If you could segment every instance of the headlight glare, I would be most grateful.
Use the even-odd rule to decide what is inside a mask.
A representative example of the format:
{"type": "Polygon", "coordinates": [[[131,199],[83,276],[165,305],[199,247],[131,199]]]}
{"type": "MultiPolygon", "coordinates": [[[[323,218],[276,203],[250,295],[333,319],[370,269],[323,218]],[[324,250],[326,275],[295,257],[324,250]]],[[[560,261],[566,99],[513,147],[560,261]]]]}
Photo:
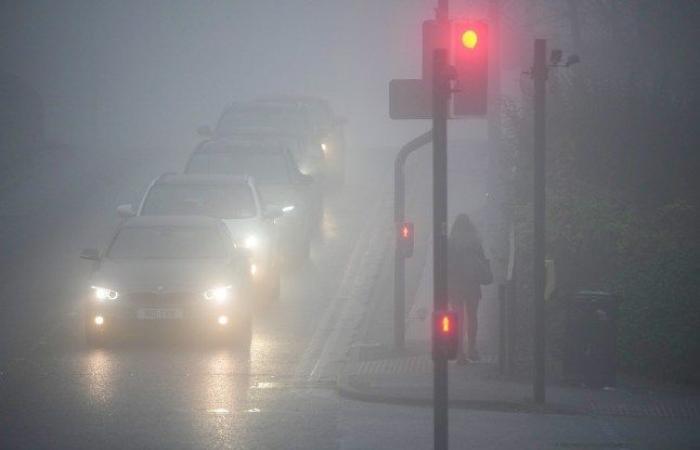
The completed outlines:
{"type": "Polygon", "coordinates": [[[96,298],[101,301],[110,300],[115,300],[119,298],[119,294],[118,291],[102,287],[94,286],[90,286],[94,291],[96,298]]]}
{"type": "Polygon", "coordinates": [[[218,287],[206,290],[203,295],[206,300],[212,301],[218,304],[221,304],[225,302],[230,298],[232,286],[228,286],[218,287]]]}
{"type": "Polygon", "coordinates": [[[248,249],[253,249],[257,248],[259,244],[259,240],[257,236],[255,235],[250,235],[245,238],[244,243],[244,247],[248,249]]]}

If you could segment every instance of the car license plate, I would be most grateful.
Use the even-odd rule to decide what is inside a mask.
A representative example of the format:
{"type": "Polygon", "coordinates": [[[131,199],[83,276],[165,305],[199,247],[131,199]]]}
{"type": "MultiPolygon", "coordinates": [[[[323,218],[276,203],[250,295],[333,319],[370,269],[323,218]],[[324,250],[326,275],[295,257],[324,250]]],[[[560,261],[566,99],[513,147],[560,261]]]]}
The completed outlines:
{"type": "Polygon", "coordinates": [[[142,308],[137,311],[137,318],[140,320],[174,320],[183,318],[183,313],[181,309],[166,308],[142,308]]]}

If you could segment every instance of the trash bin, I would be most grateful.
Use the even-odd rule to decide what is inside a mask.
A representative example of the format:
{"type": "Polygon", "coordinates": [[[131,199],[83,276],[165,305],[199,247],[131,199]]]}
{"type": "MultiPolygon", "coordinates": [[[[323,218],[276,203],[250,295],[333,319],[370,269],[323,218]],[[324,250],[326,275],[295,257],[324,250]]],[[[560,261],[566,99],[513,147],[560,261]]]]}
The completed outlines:
{"type": "Polygon", "coordinates": [[[571,299],[567,305],[566,324],[566,341],[564,363],[564,375],[568,381],[585,384],[586,386],[598,388],[616,385],[617,348],[617,326],[619,299],[610,293],[598,291],[579,291],[571,299]]]}

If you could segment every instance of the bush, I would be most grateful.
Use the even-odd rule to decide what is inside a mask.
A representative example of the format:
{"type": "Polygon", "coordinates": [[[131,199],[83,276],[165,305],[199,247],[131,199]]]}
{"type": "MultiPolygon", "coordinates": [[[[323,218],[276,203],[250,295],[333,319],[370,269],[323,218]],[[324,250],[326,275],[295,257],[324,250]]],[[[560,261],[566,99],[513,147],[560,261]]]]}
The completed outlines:
{"type": "Polygon", "coordinates": [[[666,251],[638,264],[630,264],[619,277],[617,289],[623,296],[624,301],[621,307],[620,334],[620,362],[623,367],[638,373],[656,378],[700,384],[700,304],[697,299],[700,288],[700,251],[696,248],[690,248],[666,251]]]}

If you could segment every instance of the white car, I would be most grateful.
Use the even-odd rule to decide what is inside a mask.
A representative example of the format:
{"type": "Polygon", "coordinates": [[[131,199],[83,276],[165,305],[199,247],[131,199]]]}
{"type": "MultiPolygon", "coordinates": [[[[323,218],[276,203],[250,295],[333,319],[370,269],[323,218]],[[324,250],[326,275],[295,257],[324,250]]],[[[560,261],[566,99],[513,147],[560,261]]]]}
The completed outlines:
{"type": "Polygon", "coordinates": [[[93,262],[89,286],[83,299],[85,337],[90,345],[107,344],[113,338],[134,333],[170,330],[176,332],[190,331],[218,339],[232,340],[249,352],[251,342],[253,302],[249,257],[235,247],[227,227],[219,220],[209,217],[183,216],[130,217],[121,223],[103,252],[93,249],[86,249],[80,254],[82,258],[93,262]]]}
{"type": "Polygon", "coordinates": [[[190,215],[214,217],[222,220],[227,227],[237,247],[247,249],[250,253],[252,261],[251,274],[261,296],[267,300],[277,299],[280,291],[280,266],[279,231],[275,221],[284,214],[280,209],[273,207],[264,207],[253,179],[247,176],[180,174],[164,174],[153,181],[148,188],[137,210],[130,205],[122,205],[117,209],[121,217],[140,216],[155,216],[190,215]]]}
{"type": "Polygon", "coordinates": [[[284,216],[279,221],[285,263],[290,267],[308,258],[312,236],[318,229],[323,213],[323,199],[321,189],[312,176],[302,174],[288,150],[262,140],[255,142],[245,140],[217,139],[203,142],[194,150],[183,172],[194,174],[217,174],[234,175],[247,174],[254,177],[265,204],[276,205],[282,209],[284,216]]]}

